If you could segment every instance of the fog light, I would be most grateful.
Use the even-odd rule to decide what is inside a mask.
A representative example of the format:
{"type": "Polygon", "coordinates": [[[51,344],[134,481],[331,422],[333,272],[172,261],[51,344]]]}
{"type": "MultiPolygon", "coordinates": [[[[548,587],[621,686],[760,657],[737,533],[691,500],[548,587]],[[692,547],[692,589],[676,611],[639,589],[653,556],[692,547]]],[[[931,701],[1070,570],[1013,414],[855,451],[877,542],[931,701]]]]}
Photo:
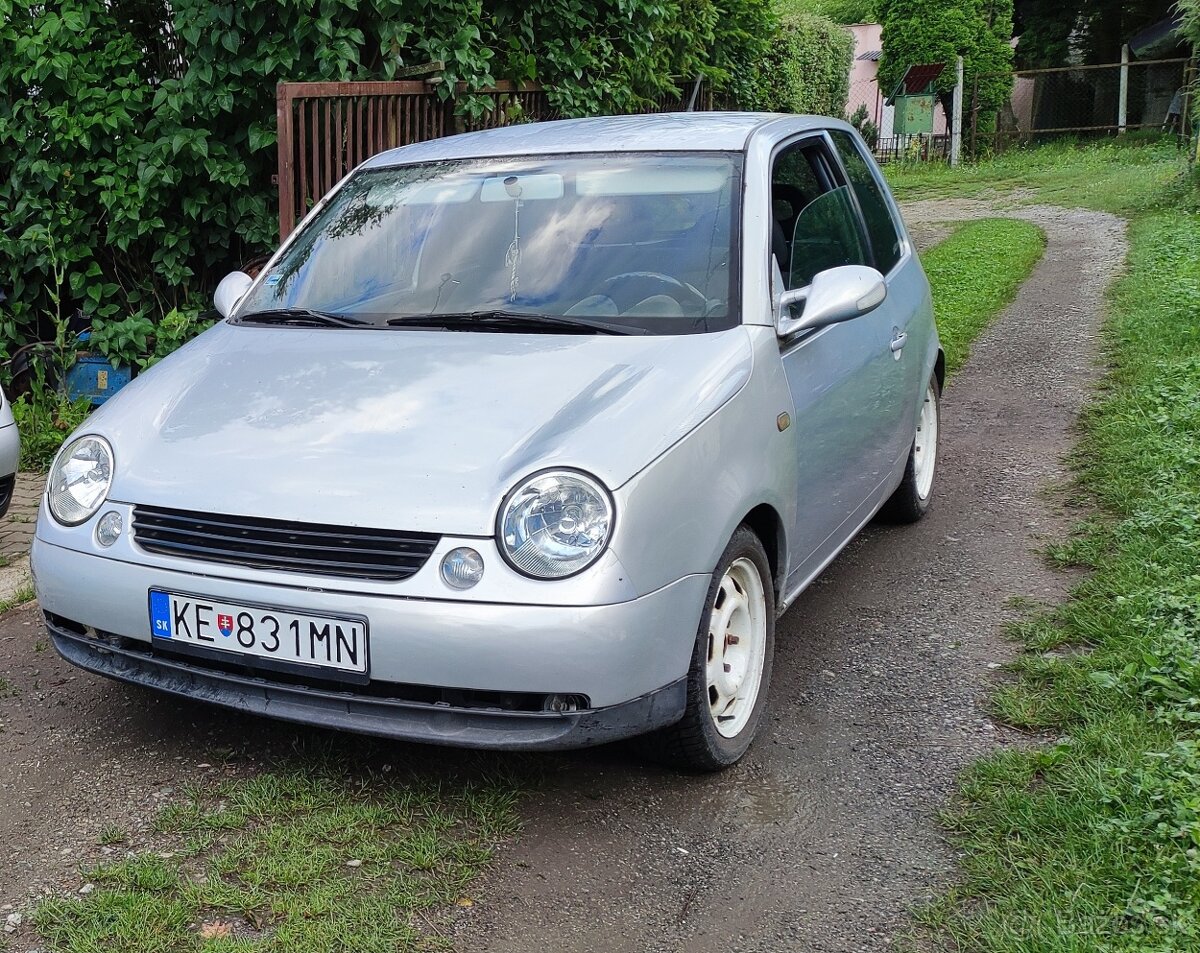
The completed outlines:
{"type": "Polygon", "coordinates": [[[108,547],[114,544],[121,535],[123,528],[123,522],[120,513],[113,511],[109,511],[102,516],[97,525],[95,533],[97,542],[104,547],[108,547]]]}
{"type": "Polygon", "coordinates": [[[544,704],[544,710],[549,712],[562,713],[575,712],[587,707],[587,701],[583,696],[575,695],[565,695],[553,694],[546,697],[544,704]]]}
{"type": "Polygon", "coordinates": [[[441,576],[447,585],[456,590],[463,590],[471,588],[481,580],[484,569],[483,559],[478,552],[470,548],[457,548],[446,554],[441,563],[441,576]]]}

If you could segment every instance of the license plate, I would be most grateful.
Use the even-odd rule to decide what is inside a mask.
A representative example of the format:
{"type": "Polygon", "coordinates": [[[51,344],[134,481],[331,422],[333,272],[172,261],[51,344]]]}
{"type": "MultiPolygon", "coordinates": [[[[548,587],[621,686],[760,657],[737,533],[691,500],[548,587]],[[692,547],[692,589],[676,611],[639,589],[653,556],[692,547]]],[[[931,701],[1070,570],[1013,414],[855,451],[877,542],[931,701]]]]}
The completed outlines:
{"type": "Polygon", "coordinates": [[[359,673],[367,671],[367,620],[360,618],[315,616],[285,610],[152,589],[149,593],[150,629],[154,639],[201,648],[359,673]]]}

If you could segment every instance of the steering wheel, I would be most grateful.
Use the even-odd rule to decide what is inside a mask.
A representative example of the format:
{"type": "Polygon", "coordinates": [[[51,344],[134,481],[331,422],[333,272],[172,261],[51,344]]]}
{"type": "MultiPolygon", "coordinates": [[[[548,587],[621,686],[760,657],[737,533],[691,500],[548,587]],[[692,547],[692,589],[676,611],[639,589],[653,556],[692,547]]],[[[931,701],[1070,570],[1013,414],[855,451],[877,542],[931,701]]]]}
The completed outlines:
{"type": "Polygon", "coordinates": [[[696,315],[706,315],[710,300],[694,286],[662,273],[651,271],[631,271],[612,276],[601,283],[596,293],[611,298],[622,313],[646,298],[656,295],[664,294],[674,298],[685,312],[691,311],[696,315]]]}

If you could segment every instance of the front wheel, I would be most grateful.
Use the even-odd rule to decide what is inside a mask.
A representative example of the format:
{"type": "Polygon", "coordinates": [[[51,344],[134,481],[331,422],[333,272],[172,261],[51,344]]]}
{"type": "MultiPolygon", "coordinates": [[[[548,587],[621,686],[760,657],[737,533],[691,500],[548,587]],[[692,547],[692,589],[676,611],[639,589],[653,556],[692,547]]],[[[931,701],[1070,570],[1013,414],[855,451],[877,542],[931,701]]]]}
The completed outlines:
{"type": "Polygon", "coordinates": [[[931,376],[924,394],[914,438],[901,484],[881,509],[882,518],[897,523],[912,523],[922,518],[928,510],[931,502],[938,450],[940,423],[940,388],[936,375],[931,376]]]}
{"type": "Polygon", "coordinates": [[[716,771],[731,766],[745,754],[763,717],[770,680],[774,647],[775,600],[769,563],[762,542],[744,525],[737,530],[714,571],[688,674],[686,710],[682,721],[645,737],[641,747],[655,758],[694,771],[716,771]]]}

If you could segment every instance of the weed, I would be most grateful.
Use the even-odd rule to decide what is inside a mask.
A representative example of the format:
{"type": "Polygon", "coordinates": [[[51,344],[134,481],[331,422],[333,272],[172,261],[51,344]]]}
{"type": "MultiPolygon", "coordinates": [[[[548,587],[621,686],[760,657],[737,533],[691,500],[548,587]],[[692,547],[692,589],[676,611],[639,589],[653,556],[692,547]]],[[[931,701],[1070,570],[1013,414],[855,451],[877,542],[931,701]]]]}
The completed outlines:
{"type": "Polygon", "coordinates": [[[115,824],[107,824],[102,827],[99,836],[99,843],[102,845],[113,845],[125,842],[129,838],[125,831],[115,824]]]}
{"type": "Polygon", "coordinates": [[[4,600],[0,600],[0,615],[12,609],[25,604],[35,599],[36,595],[31,582],[26,582],[19,587],[10,598],[4,600]]]}

